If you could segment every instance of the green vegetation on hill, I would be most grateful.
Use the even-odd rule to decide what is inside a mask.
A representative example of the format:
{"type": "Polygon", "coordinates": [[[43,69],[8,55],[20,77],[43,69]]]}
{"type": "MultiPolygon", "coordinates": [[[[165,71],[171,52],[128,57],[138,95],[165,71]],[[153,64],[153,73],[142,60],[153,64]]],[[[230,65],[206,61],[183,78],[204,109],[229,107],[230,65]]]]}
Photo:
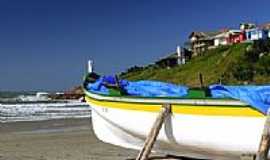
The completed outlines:
{"type": "Polygon", "coordinates": [[[203,76],[205,86],[215,83],[232,84],[259,84],[266,83],[270,82],[270,41],[257,41],[252,44],[248,43],[239,44],[228,46],[222,46],[215,49],[209,50],[203,53],[203,56],[193,57],[187,64],[170,68],[162,68],[156,65],[149,65],[145,67],[134,67],[130,68],[127,72],[121,74],[121,78],[122,78],[134,81],[137,80],[158,80],[180,84],[184,84],[193,87],[200,87],[199,74],[200,72],[203,76]]]}

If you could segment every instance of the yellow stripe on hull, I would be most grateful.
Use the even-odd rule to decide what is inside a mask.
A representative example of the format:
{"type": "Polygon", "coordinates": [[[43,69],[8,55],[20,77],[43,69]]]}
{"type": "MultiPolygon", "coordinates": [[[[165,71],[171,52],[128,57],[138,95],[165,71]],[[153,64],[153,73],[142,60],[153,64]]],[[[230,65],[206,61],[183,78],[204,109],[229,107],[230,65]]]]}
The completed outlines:
{"type": "MultiPolygon", "coordinates": [[[[211,106],[193,105],[185,105],[173,104],[172,107],[172,112],[178,114],[202,115],[213,116],[237,116],[242,117],[240,116],[249,117],[261,117],[266,116],[254,109],[249,107],[237,106],[219,106],[215,105],[211,106]]],[[[137,103],[106,101],[102,101],[93,99],[89,97],[86,97],[86,101],[90,104],[92,104],[109,108],[113,108],[127,110],[143,111],[152,112],[159,112],[160,110],[161,104],[149,104],[137,103]]]]}

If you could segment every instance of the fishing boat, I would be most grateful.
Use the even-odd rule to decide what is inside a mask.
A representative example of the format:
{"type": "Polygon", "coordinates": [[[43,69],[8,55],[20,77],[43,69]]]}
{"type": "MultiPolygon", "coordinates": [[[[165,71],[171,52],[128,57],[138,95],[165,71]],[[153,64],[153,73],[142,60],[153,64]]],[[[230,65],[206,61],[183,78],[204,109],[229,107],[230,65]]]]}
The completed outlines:
{"type": "Polygon", "coordinates": [[[178,155],[203,159],[239,159],[244,154],[255,154],[258,150],[266,118],[266,114],[247,103],[237,100],[229,98],[214,98],[209,95],[205,89],[189,89],[186,96],[180,97],[146,97],[115,94],[110,94],[106,95],[90,91],[85,84],[90,83],[85,81],[84,88],[86,102],[92,107],[92,118],[93,128],[96,135],[101,141],[123,147],[137,150],[141,149],[148,134],[156,118],[160,111],[163,104],[171,104],[171,114],[167,116],[158,136],[154,148],[154,152],[158,152],[168,154],[178,155]]]}

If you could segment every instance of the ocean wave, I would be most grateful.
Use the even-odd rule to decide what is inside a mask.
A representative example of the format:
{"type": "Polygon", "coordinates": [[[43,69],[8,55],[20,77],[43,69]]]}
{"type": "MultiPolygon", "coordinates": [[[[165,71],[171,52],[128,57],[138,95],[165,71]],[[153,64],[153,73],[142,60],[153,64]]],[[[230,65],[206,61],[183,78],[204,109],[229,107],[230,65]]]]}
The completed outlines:
{"type": "Polygon", "coordinates": [[[85,103],[74,101],[76,102],[70,102],[48,103],[42,103],[20,104],[22,103],[14,104],[0,104],[0,122],[5,122],[24,121],[32,121],[47,120],[54,119],[71,118],[75,118],[90,117],[91,113],[91,108],[85,103]]]}

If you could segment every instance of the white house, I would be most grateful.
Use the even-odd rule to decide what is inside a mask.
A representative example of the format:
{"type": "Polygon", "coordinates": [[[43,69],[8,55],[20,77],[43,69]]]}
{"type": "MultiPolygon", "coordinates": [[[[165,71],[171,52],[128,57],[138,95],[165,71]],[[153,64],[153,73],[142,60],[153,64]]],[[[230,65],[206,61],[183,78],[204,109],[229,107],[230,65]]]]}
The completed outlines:
{"type": "Polygon", "coordinates": [[[214,46],[227,45],[228,44],[229,32],[225,32],[221,33],[215,36],[214,39],[214,46]]]}

